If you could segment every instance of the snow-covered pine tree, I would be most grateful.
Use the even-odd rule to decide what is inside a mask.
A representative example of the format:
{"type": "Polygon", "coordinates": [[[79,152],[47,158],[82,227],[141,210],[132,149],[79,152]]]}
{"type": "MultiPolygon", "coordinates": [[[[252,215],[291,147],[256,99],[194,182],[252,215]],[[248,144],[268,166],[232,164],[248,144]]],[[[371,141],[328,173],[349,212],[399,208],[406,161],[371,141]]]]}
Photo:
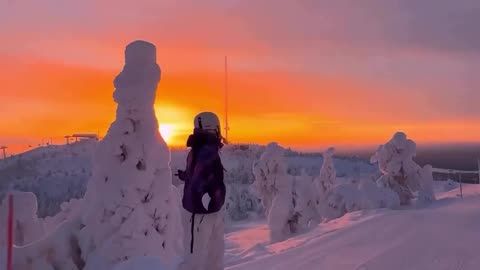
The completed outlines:
{"type": "Polygon", "coordinates": [[[272,204],[273,200],[278,193],[278,185],[287,177],[287,168],[284,156],[284,149],[276,143],[269,143],[258,161],[253,164],[253,173],[255,177],[255,181],[253,184],[254,190],[261,200],[265,211],[265,215],[268,217],[272,204]]]}
{"type": "Polygon", "coordinates": [[[108,266],[139,256],[158,256],[168,263],[172,262],[176,254],[180,252],[182,236],[181,232],[178,191],[172,185],[172,178],[169,166],[170,154],[166,144],[160,135],[154,109],[155,94],[160,77],[160,69],[156,62],[156,49],[153,44],[143,41],[136,41],[126,46],[125,57],[125,66],[114,82],[115,87],[114,98],[118,104],[116,117],[103,141],[99,143],[95,156],[93,176],[88,185],[85,200],[89,205],[84,210],[82,221],[83,227],[80,233],[82,255],[87,264],[87,269],[94,269],[94,265],[89,268],[89,258],[96,262],[100,259],[108,266]]]}
{"type": "Polygon", "coordinates": [[[428,197],[428,200],[434,200],[433,185],[429,183],[433,180],[431,169],[427,167],[423,168],[416,164],[413,159],[416,154],[416,146],[415,142],[407,138],[406,134],[402,132],[397,132],[387,144],[380,146],[375,154],[371,158],[371,163],[378,163],[379,169],[382,175],[377,181],[378,186],[390,188],[398,194],[401,205],[408,205],[414,197],[414,192],[419,191],[422,195],[422,200],[428,197]]]}
{"type": "Polygon", "coordinates": [[[318,192],[321,199],[324,199],[326,194],[331,187],[335,184],[336,180],[336,172],[333,160],[333,156],[335,153],[335,148],[328,148],[323,154],[323,163],[320,172],[319,176],[314,181],[318,192]]]}
{"type": "Polygon", "coordinates": [[[256,162],[253,169],[255,177],[254,187],[261,198],[266,210],[266,214],[270,231],[270,241],[275,242],[284,240],[296,233],[301,232],[306,229],[309,223],[318,219],[314,203],[314,197],[311,193],[313,184],[311,178],[305,175],[295,177],[287,173],[287,166],[284,156],[285,149],[275,143],[270,143],[266,148],[259,161],[256,162]]]}
{"type": "Polygon", "coordinates": [[[320,212],[318,211],[317,200],[318,196],[316,188],[312,176],[307,175],[303,168],[300,175],[294,177],[293,190],[296,198],[295,207],[295,212],[299,214],[298,223],[298,230],[304,230],[310,228],[318,224],[321,220],[320,212]]]}
{"type": "Polygon", "coordinates": [[[336,183],[336,172],[333,160],[333,157],[335,153],[335,148],[330,147],[323,154],[323,163],[321,167],[319,176],[314,179],[314,185],[316,189],[317,196],[316,200],[316,204],[319,214],[323,215],[322,211],[323,211],[326,198],[329,191],[336,183]]]}

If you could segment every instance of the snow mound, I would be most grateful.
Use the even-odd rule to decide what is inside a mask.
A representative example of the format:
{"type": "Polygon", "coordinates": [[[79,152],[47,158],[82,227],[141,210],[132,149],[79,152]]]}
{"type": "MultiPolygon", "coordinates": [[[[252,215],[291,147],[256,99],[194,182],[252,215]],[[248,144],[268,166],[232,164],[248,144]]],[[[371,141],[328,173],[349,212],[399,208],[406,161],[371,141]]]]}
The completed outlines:
{"type": "Polygon", "coordinates": [[[112,269],[115,270],[145,270],[149,269],[162,270],[173,270],[177,268],[167,266],[159,257],[153,257],[145,256],[143,257],[137,257],[130,260],[117,265],[112,269]]]}
{"type": "MultiPolygon", "coordinates": [[[[14,226],[13,236],[14,244],[18,246],[26,245],[40,239],[44,234],[44,228],[43,223],[37,216],[37,200],[35,195],[30,192],[12,192],[13,197],[14,213],[14,218],[13,222],[14,226]]],[[[8,197],[6,197],[0,206],[0,224],[3,224],[0,227],[0,246],[6,246],[7,240],[7,232],[8,204],[8,197]]]]}

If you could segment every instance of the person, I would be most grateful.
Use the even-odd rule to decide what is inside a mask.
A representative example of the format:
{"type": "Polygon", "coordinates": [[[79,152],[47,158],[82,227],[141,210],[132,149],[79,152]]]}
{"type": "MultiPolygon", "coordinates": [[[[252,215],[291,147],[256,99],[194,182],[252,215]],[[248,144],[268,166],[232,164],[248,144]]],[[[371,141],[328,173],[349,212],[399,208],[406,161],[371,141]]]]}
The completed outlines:
{"type": "Polygon", "coordinates": [[[219,119],[213,112],[202,112],[195,117],[193,134],[188,137],[187,146],[191,149],[187,157],[186,169],[178,171],[177,175],[184,183],[182,203],[184,209],[183,222],[185,232],[184,243],[185,253],[184,260],[180,263],[179,270],[218,270],[223,269],[224,245],[224,212],[223,207],[225,200],[226,188],[223,180],[224,176],[224,171],[219,152],[223,146],[219,119]]]}

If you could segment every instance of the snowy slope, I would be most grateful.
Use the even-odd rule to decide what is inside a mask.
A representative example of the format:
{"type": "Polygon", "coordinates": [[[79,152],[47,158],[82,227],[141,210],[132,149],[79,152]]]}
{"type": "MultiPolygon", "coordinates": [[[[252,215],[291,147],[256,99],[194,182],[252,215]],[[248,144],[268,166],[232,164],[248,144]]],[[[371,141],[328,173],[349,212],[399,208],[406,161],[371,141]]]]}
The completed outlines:
{"type": "Polygon", "coordinates": [[[458,189],[438,195],[439,199],[426,209],[388,210],[375,210],[350,213],[339,219],[320,225],[312,231],[283,242],[268,245],[268,231],[264,224],[258,223],[238,225],[237,231],[226,234],[227,243],[226,260],[227,270],[247,270],[265,269],[288,270],[297,269],[308,270],[312,269],[359,270],[409,270],[413,269],[430,270],[454,269],[469,270],[480,269],[480,256],[478,256],[480,245],[480,186],[474,185],[464,187],[465,199],[457,198],[458,189]]]}

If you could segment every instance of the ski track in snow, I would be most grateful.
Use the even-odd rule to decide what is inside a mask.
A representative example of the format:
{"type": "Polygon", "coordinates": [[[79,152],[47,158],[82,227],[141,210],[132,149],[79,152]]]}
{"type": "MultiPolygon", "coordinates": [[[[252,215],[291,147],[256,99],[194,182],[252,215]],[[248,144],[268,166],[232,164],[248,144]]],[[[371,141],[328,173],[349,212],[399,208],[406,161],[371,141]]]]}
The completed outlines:
{"type": "Polygon", "coordinates": [[[373,210],[351,213],[339,219],[321,225],[309,232],[279,243],[268,245],[268,230],[265,224],[250,224],[251,227],[227,234],[226,270],[261,269],[270,269],[287,270],[298,269],[373,270],[468,270],[479,269],[480,261],[478,254],[480,243],[480,207],[480,186],[467,186],[464,191],[466,195],[464,199],[457,198],[458,189],[439,195],[439,200],[427,208],[402,210],[373,210]]]}

